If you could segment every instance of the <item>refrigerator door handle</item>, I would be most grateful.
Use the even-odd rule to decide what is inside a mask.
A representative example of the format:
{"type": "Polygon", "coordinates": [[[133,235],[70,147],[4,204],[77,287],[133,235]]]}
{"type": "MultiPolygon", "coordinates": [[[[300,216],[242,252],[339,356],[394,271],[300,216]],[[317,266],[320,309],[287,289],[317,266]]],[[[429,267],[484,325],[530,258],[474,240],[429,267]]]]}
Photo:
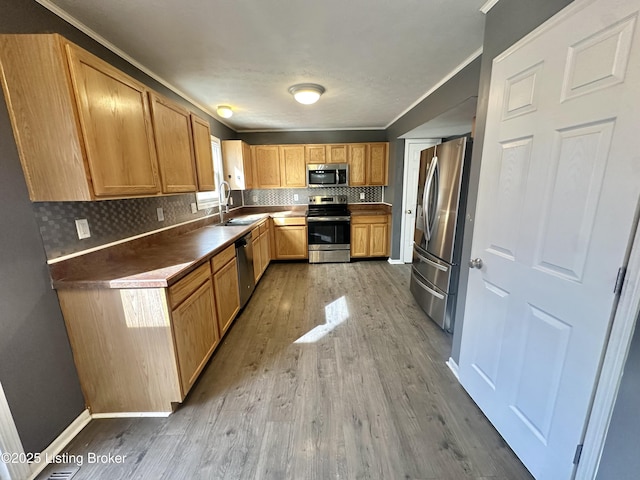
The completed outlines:
{"type": "Polygon", "coordinates": [[[435,213],[435,206],[430,204],[431,196],[431,192],[435,178],[436,178],[438,166],[438,157],[434,156],[432,159],[427,176],[426,185],[423,198],[423,209],[425,212],[425,221],[424,223],[425,231],[424,231],[427,244],[432,236],[435,213]]]}
{"type": "Polygon", "coordinates": [[[441,300],[445,298],[443,294],[441,294],[428,286],[424,283],[421,281],[414,275],[414,277],[413,277],[417,284],[429,293],[435,297],[441,300]]]}

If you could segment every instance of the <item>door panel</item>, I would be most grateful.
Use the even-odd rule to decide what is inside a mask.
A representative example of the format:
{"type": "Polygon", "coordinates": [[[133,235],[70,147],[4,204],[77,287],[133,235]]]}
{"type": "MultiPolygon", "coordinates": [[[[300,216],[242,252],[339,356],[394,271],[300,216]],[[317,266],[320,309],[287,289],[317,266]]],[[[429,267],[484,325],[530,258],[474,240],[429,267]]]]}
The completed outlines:
{"type": "Polygon", "coordinates": [[[619,266],[623,264],[640,192],[640,164],[635,148],[639,123],[640,39],[636,28],[640,1],[577,0],[540,29],[494,61],[471,256],[483,258],[484,267],[470,271],[460,358],[460,381],[536,479],[569,479],[574,469],[573,458],[583,432],[616,297],[613,291],[619,266]]]}

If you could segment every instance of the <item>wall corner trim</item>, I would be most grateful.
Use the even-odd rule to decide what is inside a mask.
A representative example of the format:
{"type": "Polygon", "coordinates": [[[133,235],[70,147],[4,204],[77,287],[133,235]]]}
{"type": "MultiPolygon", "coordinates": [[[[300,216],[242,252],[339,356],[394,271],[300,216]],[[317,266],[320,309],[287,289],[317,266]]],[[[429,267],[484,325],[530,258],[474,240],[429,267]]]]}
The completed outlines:
{"type": "Polygon", "coordinates": [[[457,364],[454,359],[451,356],[448,361],[444,362],[449,368],[459,383],[460,381],[459,372],[459,368],[457,364]]]}
{"type": "Polygon", "coordinates": [[[498,2],[500,0],[488,0],[480,9],[481,12],[486,15],[498,2]]]}
{"type": "Polygon", "coordinates": [[[388,261],[389,264],[396,265],[404,265],[404,261],[403,261],[400,259],[395,259],[389,258],[388,261]]]}
{"type": "Polygon", "coordinates": [[[80,432],[92,419],[88,409],[85,409],[42,453],[40,462],[34,462],[32,465],[32,473],[28,480],[33,480],[45,469],[49,462],[43,461],[46,459],[52,459],[62,451],[80,432]]]}

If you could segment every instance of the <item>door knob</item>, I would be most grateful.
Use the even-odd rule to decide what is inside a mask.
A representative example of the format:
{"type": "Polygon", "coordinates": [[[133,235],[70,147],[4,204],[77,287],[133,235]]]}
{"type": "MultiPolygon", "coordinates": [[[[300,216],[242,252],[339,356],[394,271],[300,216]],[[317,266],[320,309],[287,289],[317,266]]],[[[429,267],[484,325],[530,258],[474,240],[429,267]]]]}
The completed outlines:
{"type": "Polygon", "coordinates": [[[483,266],[483,260],[480,258],[476,258],[469,261],[469,266],[470,268],[474,268],[481,269],[483,266]]]}
{"type": "Polygon", "coordinates": [[[411,214],[412,212],[412,210],[406,210],[407,215],[408,214],[411,214]]]}

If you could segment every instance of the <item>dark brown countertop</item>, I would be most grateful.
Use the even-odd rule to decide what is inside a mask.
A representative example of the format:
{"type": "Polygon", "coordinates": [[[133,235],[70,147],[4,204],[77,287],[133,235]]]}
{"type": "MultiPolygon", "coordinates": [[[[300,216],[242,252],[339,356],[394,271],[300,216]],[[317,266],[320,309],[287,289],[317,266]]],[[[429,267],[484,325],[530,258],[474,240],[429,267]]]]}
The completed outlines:
{"type": "MultiPolygon", "coordinates": [[[[259,221],[268,216],[276,217],[305,216],[307,205],[297,205],[292,207],[242,207],[230,213],[227,218],[250,216],[254,223],[247,225],[221,226],[214,224],[215,219],[211,217],[187,227],[180,227],[153,235],[82,255],[50,265],[53,287],[57,289],[83,288],[162,288],[170,286],[240,238],[252,230],[259,221]]],[[[383,204],[355,204],[349,206],[353,215],[380,215],[390,213],[390,206],[383,204]]]]}

